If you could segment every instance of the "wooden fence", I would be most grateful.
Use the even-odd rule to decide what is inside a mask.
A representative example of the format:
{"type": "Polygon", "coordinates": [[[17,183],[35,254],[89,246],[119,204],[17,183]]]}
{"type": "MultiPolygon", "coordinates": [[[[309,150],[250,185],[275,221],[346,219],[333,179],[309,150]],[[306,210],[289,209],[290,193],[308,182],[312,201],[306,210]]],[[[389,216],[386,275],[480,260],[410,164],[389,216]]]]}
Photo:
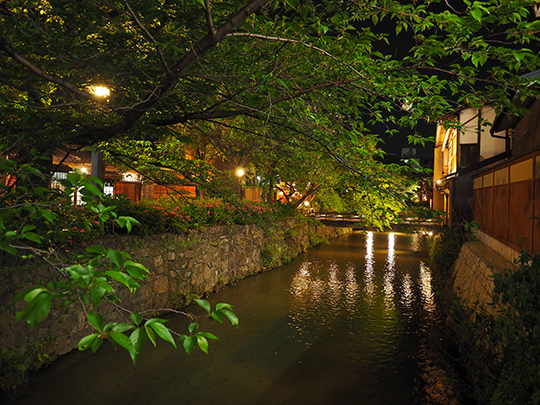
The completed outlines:
{"type": "Polygon", "coordinates": [[[475,219],[479,224],[482,231],[495,238],[518,251],[524,248],[533,252],[540,252],[540,226],[538,218],[540,217],[540,150],[519,158],[505,163],[473,177],[473,206],[475,219]]]}

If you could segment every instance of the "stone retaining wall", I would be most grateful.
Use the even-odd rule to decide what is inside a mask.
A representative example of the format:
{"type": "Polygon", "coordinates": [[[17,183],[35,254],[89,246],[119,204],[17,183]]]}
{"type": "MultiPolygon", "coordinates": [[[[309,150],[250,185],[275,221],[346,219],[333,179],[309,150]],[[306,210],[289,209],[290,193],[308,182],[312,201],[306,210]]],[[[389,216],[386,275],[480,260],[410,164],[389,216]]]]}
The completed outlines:
{"type": "Polygon", "coordinates": [[[482,306],[489,311],[494,308],[488,304],[492,302],[493,290],[493,284],[492,275],[506,268],[514,268],[514,264],[505,257],[498,253],[491,247],[482,240],[474,240],[466,243],[462,246],[459,257],[454,265],[452,276],[453,276],[453,289],[457,297],[461,299],[463,305],[471,307],[476,303],[482,306]]]}
{"type": "MultiPolygon", "coordinates": [[[[212,227],[205,230],[198,230],[182,235],[164,234],[146,238],[130,237],[119,237],[100,240],[101,245],[128,252],[134,260],[143,263],[152,273],[134,296],[126,292],[119,293],[123,306],[135,311],[144,309],[181,308],[194,299],[208,294],[230,283],[277,266],[293,258],[311,246],[349,231],[344,228],[334,228],[309,224],[302,220],[276,224],[271,231],[266,232],[255,226],[212,227]]],[[[37,350],[43,362],[76,348],[79,340],[89,332],[84,315],[74,307],[68,308],[54,304],[49,317],[31,332],[23,321],[13,325],[15,312],[24,309],[24,303],[19,302],[16,308],[9,302],[17,292],[55,276],[51,269],[29,266],[0,269],[0,346],[22,351],[37,350]]],[[[111,308],[103,308],[107,314],[108,321],[122,321],[121,316],[111,308]]]]}

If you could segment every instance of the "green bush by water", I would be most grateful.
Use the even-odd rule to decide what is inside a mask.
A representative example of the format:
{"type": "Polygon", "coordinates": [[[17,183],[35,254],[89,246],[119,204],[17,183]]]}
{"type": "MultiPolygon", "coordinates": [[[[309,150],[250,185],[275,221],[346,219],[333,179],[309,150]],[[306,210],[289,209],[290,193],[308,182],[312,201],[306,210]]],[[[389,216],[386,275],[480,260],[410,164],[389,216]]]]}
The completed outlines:
{"type": "MultiPolygon", "coordinates": [[[[493,277],[494,291],[491,307],[486,309],[477,303],[467,306],[455,299],[450,305],[448,323],[460,348],[460,361],[467,371],[471,386],[470,394],[479,405],[513,405],[540,404],[540,253],[532,255],[523,249],[518,260],[516,269],[506,269],[493,277]]],[[[450,268],[448,264],[455,255],[453,247],[455,242],[441,236],[434,249],[434,260],[439,271],[446,272],[450,268]]],[[[449,298],[447,287],[441,294],[449,298]]]]}

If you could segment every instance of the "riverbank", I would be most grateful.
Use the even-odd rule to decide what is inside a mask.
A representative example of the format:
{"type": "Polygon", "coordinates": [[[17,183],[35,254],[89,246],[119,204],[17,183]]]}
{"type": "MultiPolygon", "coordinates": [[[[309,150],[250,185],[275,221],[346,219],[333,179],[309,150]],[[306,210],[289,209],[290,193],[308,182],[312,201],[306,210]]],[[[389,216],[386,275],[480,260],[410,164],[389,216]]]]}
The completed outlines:
{"type": "MultiPolygon", "coordinates": [[[[427,262],[427,253],[423,246],[427,238],[415,234],[353,232],[303,253],[289,263],[227,287],[207,298],[212,306],[220,302],[231,303],[240,319],[239,329],[200,318],[200,329],[217,335],[220,339],[211,343],[209,356],[197,349],[189,356],[160,341],[155,348],[148,344],[134,367],[125,351],[114,351],[107,342],[94,354],[87,352],[73,352],[31,378],[30,383],[16,395],[0,397],[6,404],[31,405],[37,401],[69,405],[76,396],[78,405],[95,404],[96,394],[114,404],[155,403],[270,405],[295,403],[316,405],[343,404],[457,404],[450,390],[439,361],[438,313],[432,288],[433,278],[427,262]]],[[[171,329],[181,331],[187,328],[188,321],[184,316],[167,316],[171,329]]],[[[202,310],[194,305],[185,309],[199,314],[202,310]]]]}
{"type": "Polygon", "coordinates": [[[437,287],[439,300],[447,321],[449,344],[457,349],[455,357],[462,371],[460,375],[463,391],[474,404],[486,405],[497,404],[513,405],[535,403],[540,396],[540,377],[537,372],[540,361],[540,330],[537,323],[540,318],[540,304],[538,300],[540,259],[540,254],[533,255],[524,250],[520,253],[497,248],[496,241],[485,240],[486,236],[478,233],[476,238],[459,243],[460,235],[447,230],[440,238],[437,254],[432,257],[441,282],[437,287]]]}
{"type": "MultiPolygon", "coordinates": [[[[103,246],[125,251],[150,270],[150,275],[135,295],[125,291],[119,294],[123,306],[135,311],[156,308],[180,309],[200,297],[206,296],[228,284],[249,276],[278,266],[290,260],[310,247],[331,239],[349,230],[346,229],[325,227],[314,221],[294,220],[275,224],[270,228],[264,230],[254,225],[210,227],[180,234],[163,234],[146,237],[121,237],[104,239],[98,242],[103,246]]],[[[57,357],[75,349],[80,339],[89,333],[85,315],[74,305],[67,308],[54,304],[49,317],[31,332],[23,321],[13,325],[16,311],[20,311],[25,303],[10,304],[10,300],[20,291],[55,276],[49,268],[28,265],[2,269],[0,276],[0,356],[2,388],[9,388],[24,382],[27,373],[51,362],[57,357]]],[[[123,317],[115,312],[111,305],[103,311],[111,320],[121,322],[123,317]]]]}

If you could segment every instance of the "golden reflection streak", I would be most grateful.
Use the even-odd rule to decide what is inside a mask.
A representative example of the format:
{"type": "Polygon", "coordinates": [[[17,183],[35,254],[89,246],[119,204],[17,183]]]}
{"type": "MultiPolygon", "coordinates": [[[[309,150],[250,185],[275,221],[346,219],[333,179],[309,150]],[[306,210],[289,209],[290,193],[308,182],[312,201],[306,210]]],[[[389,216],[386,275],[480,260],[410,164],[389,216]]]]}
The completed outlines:
{"type": "Polygon", "coordinates": [[[430,313],[434,313],[436,307],[434,298],[434,294],[432,290],[432,279],[430,269],[426,266],[425,266],[424,262],[420,262],[420,275],[419,279],[423,305],[425,310],[430,313]]]}
{"type": "Polygon", "coordinates": [[[395,276],[395,233],[388,233],[388,256],[386,262],[386,271],[383,277],[383,283],[384,301],[386,305],[387,309],[391,309],[395,307],[394,298],[394,288],[393,284],[395,276]]]}
{"type": "Polygon", "coordinates": [[[401,296],[400,300],[402,304],[406,309],[406,311],[404,311],[404,315],[408,316],[411,319],[413,315],[412,310],[412,305],[414,298],[414,293],[413,291],[411,277],[409,273],[406,273],[403,278],[402,296],[401,296]]]}
{"type": "Polygon", "coordinates": [[[350,316],[356,312],[359,294],[360,289],[356,279],[356,266],[352,263],[348,263],[346,270],[346,274],[345,295],[347,307],[350,316]]]}
{"type": "Polygon", "coordinates": [[[341,297],[342,283],[339,279],[337,275],[339,270],[339,266],[335,262],[331,262],[328,275],[329,275],[328,284],[328,302],[330,303],[330,307],[332,311],[338,310],[340,297],[341,297]]]}
{"type": "Polygon", "coordinates": [[[309,262],[304,262],[294,277],[291,284],[291,291],[295,297],[302,298],[305,296],[310,287],[310,281],[311,275],[310,271],[311,263],[309,262]]]}
{"type": "Polygon", "coordinates": [[[365,287],[365,291],[367,296],[367,300],[370,305],[373,301],[375,292],[374,275],[374,247],[373,232],[368,232],[366,236],[366,243],[365,266],[364,281],[365,287]]]}

